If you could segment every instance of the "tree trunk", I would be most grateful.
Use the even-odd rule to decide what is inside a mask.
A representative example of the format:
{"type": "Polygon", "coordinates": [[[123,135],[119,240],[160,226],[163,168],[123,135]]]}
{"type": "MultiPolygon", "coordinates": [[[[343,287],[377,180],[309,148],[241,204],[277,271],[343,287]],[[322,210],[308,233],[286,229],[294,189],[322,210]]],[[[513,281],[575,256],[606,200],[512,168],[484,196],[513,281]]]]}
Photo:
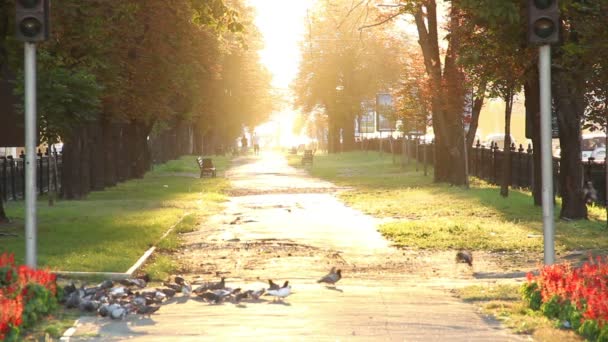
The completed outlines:
{"type": "Polygon", "coordinates": [[[9,222],[9,220],[6,214],[4,207],[4,202],[0,197],[0,223],[4,223],[9,222]]]}
{"type": "Polygon", "coordinates": [[[328,149],[329,153],[335,153],[339,152],[340,141],[339,138],[339,128],[336,122],[336,118],[331,116],[329,118],[328,145],[328,149]]]}
{"type": "Polygon", "coordinates": [[[511,181],[511,147],[511,119],[513,100],[513,92],[511,87],[504,98],[506,104],[505,109],[505,133],[503,149],[503,171],[501,183],[501,188],[500,193],[502,197],[508,197],[509,192],[509,188],[511,181]]]}
{"type": "Polygon", "coordinates": [[[468,133],[467,134],[467,141],[469,149],[477,143],[475,140],[476,133],[478,126],[479,118],[481,110],[482,109],[485,97],[484,95],[486,87],[485,81],[479,88],[477,92],[479,94],[475,98],[473,102],[471,121],[468,133]]]}
{"type": "Polygon", "coordinates": [[[526,120],[527,129],[525,130],[530,134],[533,148],[533,179],[531,184],[533,197],[534,205],[538,206],[542,206],[542,189],[541,168],[540,145],[540,86],[537,72],[533,72],[528,78],[524,85],[525,103],[526,117],[532,119],[526,120]]]}
{"type": "Polygon", "coordinates": [[[103,162],[103,171],[104,187],[110,187],[116,185],[117,181],[116,161],[116,157],[115,153],[116,149],[117,133],[118,128],[116,124],[111,123],[109,119],[105,119],[101,121],[103,148],[102,152],[104,161],[103,162]]]}
{"type": "MultiPolygon", "coordinates": [[[[433,126],[435,135],[435,167],[434,182],[447,182],[454,185],[466,185],[466,179],[464,169],[464,146],[461,121],[463,113],[464,97],[464,78],[456,63],[456,54],[458,43],[456,35],[450,35],[443,71],[441,65],[438,37],[438,30],[436,4],[435,0],[419,3],[414,15],[419,37],[419,43],[423,54],[426,71],[430,78],[433,91],[431,101],[433,126]]],[[[452,14],[450,25],[458,25],[457,16],[452,14]]]]}
{"type": "Polygon", "coordinates": [[[62,157],[62,188],[62,198],[69,200],[76,200],[84,198],[88,191],[89,187],[89,166],[87,152],[84,141],[83,126],[75,129],[69,137],[64,141],[62,157]]]}
{"type": "Polygon", "coordinates": [[[105,188],[104,165],[105,160],[103,150],[103,137],[102,126],[100,120],[87,124],[87,130],[89,139],[90,159],[91,166],[90,169],[90,176],[91,190],[102,190],[105,188]]]}
{"type": "Polygon", "coordinates": [[[568,72],[560,71],[554,72],[554,77],[555,100],[557,111],[561,150],[560,173],[560,184],[562,203],[560,217],[567,219],[586,219],[588,214],[583,192],[583,167],[581,159],[581,148],[580,144],[581,124],[585,109],[584,92],[584,81],[581,76],[584,73],[575,71],[568,72]]]}
{"type": "Polygon", "coordinates": [[[116,125],[116,129],[115,152],[114,154],[115,158],[114,162],[116,163],[117,179],[120,182],[124,181],[130,178],[129,155],[129,142],[128,138],[127,125],[123,123],[116,125]]]}

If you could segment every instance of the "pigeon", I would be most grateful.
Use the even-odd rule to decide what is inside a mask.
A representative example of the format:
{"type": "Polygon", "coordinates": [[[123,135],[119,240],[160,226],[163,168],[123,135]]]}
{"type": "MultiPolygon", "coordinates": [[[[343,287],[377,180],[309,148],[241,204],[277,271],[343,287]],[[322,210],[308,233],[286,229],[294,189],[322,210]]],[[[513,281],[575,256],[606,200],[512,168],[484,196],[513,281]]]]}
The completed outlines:
{"type": "Polygon", "coordinates": [[[110,290],[109,294],[114,297],[123,297],[127,296],[131,294],[131,292],[128,288],[124,287],[117,287],[110,290]]]}
{"type": "Polygon", "coordinates": [[[128,312],[127,309],[121,306],[117,305],[117,306],[113,308],[113,310],[109,312],[110,317],[113,319],[119,319],[121,320],[125,318],[128,312]]]}
{"type": "Polygon", "coordinates": [[[159,291],[163,293],[167,298],[172,298],[176,293],[177,292],[173,289],[169,288],[164,288],[162,289],[157,289],[157,291],[159,291]]]}
{"type": "Polygon", "coordinates": [[[458,252],[456,256],[456,262],[459,263],[465,263],[472,267],[473,259],[472,253],[470,251],[462,250],[458,252]]]}
{"type": "Polygon", "coordinates": [[[276,290],[280,288],[280,286],[272,281],[271,279],[268,279],[269,286],[268,290],[276,290]]]}
{"type": "Polygon", "coordinates": [[[251,290],[246,290],[248,291],[237,293],[234,299],[234,301],[237,305],[242,300],[250,297],[250,296],[253,291],[251,290]]]}
{"type": "Polygon", "coordinates": [[[100,304],[99,302],[95,301],[87,300],[83,300],[85,301],[81,301],[78,306],[81,311],[90,312],[94,312],[99,308],[100,304]]]}
{"type": "Polygon", "coordinates": [[[201,285],[194,289],[193,292],[198,294],[204,292],[208,290],[213,290],[224,289],[225,287],[225,278],[221,276],[221,280],[218,282],[208,282],[201,285]]]}
{"type": "Polygon", "coordinates": [[[180,292],[183,286],[175,283],[170,283],[164,282],[163,285],[171,289],[172,289],[177,292],[180,292]]]}
{"type": "Polygon", "coordinates": [[[136,278],[126,278],[128,279],[123,279],[118,282],[123,285],[129,287],[135,286],[141,288],[145,288],[147,284],[147,283],[144,279],[136,278]]]}
{"type": "Polygon", "coordinates": [[[192,287],[188,282],[184,281],[183,282],[181,289],[182,294],[189,296],[192,292],[192,287]]]}
{"type": "Polygon", "coordinates": [[[81,303],[81,298],[78,291],[75,291],[71,293],[66,301],[66,305],[65,303],[66,308],[75,308],[79,307],[80,301],[81,303]]]}
{"type": "Polygon", "coordinates": [[[100,316],[105,317],[109,316],[111,312],[120,307],[118,304],[103,304],[98,310],[98,312],[100,316]]]}
{"type": "Polygon", "coordinates": [[[341,270],[339,268],[336,272],[336,267],[332,267],[332,268],[329,273],[317,281],[317,283],[325,283],[333,285],[340,280],[342,276],[341,274],[341,270]]]}
{"type": "Polygon", "coordinates": [[[197,295],[206,301],[213,304],[218,304],[222,302],[224,297],[219,296],[214,293],[210,292],[205,292],[197,295]]]}
{"type": "Polygon", "coordinates": [[[73,282],[68,285],[64,286],[63,291],[64,295],[66,298],[72,293],[77,291],[77,289],[74,283],[73,282]]]}
{"type": "Polygon", "coordinates": [[[181,285],[183,286],[185,282],[185,279],[183,277],[179,276],[175,276],[175,279],[174,280],[176,284],[181,285]]]}
{"type": "Polygon", "coordinates": [[[133,299],[133,303],[137,306],[144,306],[148,303],[147,299],[138,292],[137,293],[136,291],[135,296],[133,299]]]}
{"type": "MultiPolygon", "coordinates": [[[[162,302],[162,301],[168,297],[168,295],[163,291],[156,291],[154,296],[154,300],[158,303],[162,302]]],[[[173,294],[175,294],[175,291],[173,291],[173,294]]]]}
{"type": "Polygon", "coordinates": [[[268,290],[266,294],[268,296],[272,296],[276,298],[281,299],[286,297],[290,295],[291,291],[291,286],[289,286],[289,282],[287,281],[286,281],[283,287],[282,287],[278,289],[268,290]]]}
{"type": "Polygon", "coordinates": [[[252,299],[257,300],[264,294],[266,290],[263,288],[261,289],[256,291],[250,290],[251,291],[250,294],[249,294],[252,299]]]}
{"type": "Polygon", "coordinates": [[[154,313],[160,309],[160,306],[141,306],[140,308],[139,306],[136,312],[139,314],[148,316],[154,313]]]}
{"type": "Polygon", "coordinates": [[[104,281],[98,285],[98,289],[99,288],[103,290],[112,288],[114,285],[113,281],[111,280],[106,280],[104,281]]]}
{"type": "Polygon", "coordinates": [[[214,293],[214,294],[222,298],[222,299],[231,295],[236,295],[240,293],[242,289],[238,288],[236,289],[227,289],[215,290],[211,292],[214,293]]]}

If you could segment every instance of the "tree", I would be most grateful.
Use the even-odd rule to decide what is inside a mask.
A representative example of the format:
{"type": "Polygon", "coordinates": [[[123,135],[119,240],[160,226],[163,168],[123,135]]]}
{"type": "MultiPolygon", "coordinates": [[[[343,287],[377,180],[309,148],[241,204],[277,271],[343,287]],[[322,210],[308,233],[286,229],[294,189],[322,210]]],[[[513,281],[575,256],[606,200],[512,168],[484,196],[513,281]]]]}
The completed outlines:
{"type": "Polygon", "coordinates": [[[330,153],[340,151],[340,131],[343,135],[343,149],[348,150],[354,147],[354,128],[355,114],[359,113],[362,101],[374,99],[377,92],[391,91],[396,88],[399,74],[401,60],[398,56],[404,51],[399,37],[382,30],[359,30],[367,13],[367,8],[346,0],[342,1],[320,1],[310,15],[307,36],[309,40],[302,43],[302,62],[294,84],[296,96],[296,107],[302,108],[305,113],[313,113],[318,107],[323,108],[328,124],[328,145],[330,153]]]}
{"type": "MultiPolygon", "coordinates": [[[[462,118],[465,99],[464,75],[457,63],[460,40],[458,35],[452,34],[446,35],[447,47],[444,53],[440,50],[437,5],[436,0],[410,0],[408,1],[396,1],[389,13],[384,13],[375,24],[363,26],[364,28],[382,24],[402,15],[409,15],[413,17],[418,33],[418,40],[424,59],[425,68],[430,81],[432,92],[431,101],[433,130],[435,134],[435,148],[436,154],[434,178],[435,182],[447,182],[457,185],[465,184],[464,161],[464,148],[462,128],[462,118]],[[444,63],[440,62],[444,55],[444,63]]],[[[450,10],[447,25],[448,31],[454,31],[460,24],[458,17],[458,8],[453,5],[450,10]]]]}
{"type": "Polygon", "coordinates": [[[525,71],[532,62],[531,53],[522,46],[521,31],[521,16],[516,15],[520,9],[517,3],[507,1],[503,2],[498,2],[464,0],[457,3],[460,24],[451,33],[459,36],[461,42],[459,54],[459,64],[464,68],[471,83],[479,89],[486,89],[491,97],[501,97],[505,103],[505,134],[503,150],[504,159],[500,193],[504,197],[508,197],[508,190],[511,180],[511,144],[510,123],[514,97],[521,89],[523,84],[525,71]]]}

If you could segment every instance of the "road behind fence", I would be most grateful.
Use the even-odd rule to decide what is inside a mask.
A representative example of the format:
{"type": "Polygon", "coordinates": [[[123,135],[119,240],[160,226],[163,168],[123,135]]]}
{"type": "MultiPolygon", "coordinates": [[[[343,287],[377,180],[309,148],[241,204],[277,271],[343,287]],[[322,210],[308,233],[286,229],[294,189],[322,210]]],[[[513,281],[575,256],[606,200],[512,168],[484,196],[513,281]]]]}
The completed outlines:
{"type": "MultiPolygon", "coordinates": [[[[404,156],[422,163],[432,165],[435,157],[433,143],[424,143],[416,139],[397,140],[393,139],[368,139],[357,143],[357,148],[364,150],[373,150],[379,151],[381,147],[383,152],[404,156]],[[404,148],[406,153],[402,154],[404,148]]],[[[473,147],[469,156],[469,173],[492,184],[500,184],[504,170],[504,164],[506,153],[493,143],[491,147],[484,147],[478,141],[473,147]]],[[[511,160],[511,178],[510,183],[512,187],[532,190],[534,183],[534,177],[533,148],[529,145],[525,148],[520,144],[518,148],[512,143],[510,152],[511,160]]],[[[586,161],[583,163],[585,181],[591,181],[597,191],[598,197],[596,203],[602,205],[606,202],[606,189],[605,166],[603,162],[586,161]]],[[[558,181],[560,172],[560,158],[554,156],[553,160],[554,180],[554,188],[557,195],[561,194],[558,181]]]]}

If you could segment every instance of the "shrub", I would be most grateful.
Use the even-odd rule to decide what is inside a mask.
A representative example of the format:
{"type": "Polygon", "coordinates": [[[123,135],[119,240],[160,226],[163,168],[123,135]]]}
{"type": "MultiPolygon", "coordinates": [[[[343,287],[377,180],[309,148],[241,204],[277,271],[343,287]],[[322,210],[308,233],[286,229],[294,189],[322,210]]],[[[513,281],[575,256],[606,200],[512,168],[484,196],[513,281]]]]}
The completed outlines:
{"type": "Polygon", "coordinates": [[[601,258],[595,258],[588,261],[579,268],[573,268],[567,264],[557,264],[542,267],[538,276],[528,275],[528,282],[523,285],[521,290],[523,298],[532,309],[542,311],[545,316],[565,322],[569,323],[571,328],[586,338],[592,341],[608,341],[608,264],[601,258]]]}
{"type": "Polygon", "coordinates": [[[7,341],[18,341],[22,330],[32,326],[42,315],[46,315],[57,307],[57,296],[56,279],[54,275],[45,270],[35,270],[23,265],[16,265],[12,254],[3,253],[0,257],[0,340],[7,341]]]}

